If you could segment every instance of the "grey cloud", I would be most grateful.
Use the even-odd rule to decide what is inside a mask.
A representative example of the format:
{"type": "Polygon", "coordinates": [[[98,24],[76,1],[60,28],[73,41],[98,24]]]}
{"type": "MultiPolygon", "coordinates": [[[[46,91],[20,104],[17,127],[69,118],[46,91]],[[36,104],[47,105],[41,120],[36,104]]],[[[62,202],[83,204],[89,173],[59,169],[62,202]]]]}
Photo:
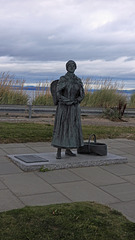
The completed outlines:
{"type": "MultiPolygon", "coordinates": [[[[135,56],[135,50],[134,46],[135,38],[134,30],[135,26],[134,14],[135,8],[133,0],[124,1],[120,0],[109,1],[107,0],[83,0],[85,1],[77,0],[62,1],[56,0],[52,1],[48,0],[45,1],[41,0],[25,0],[21,1],[13,0],[1,0],[0,19],[0,56],[9,56],[14,57],[17,67],[17,62],[24,61],[34,61],[44,62],[49,61],[66,61],[69,59],[74,59],[77,61],[95,60],[99,59],[106,62],[113,61],[113,65],[121,57],[125,56],[133,60],[135,56]]],[[[101,68],[99,64],[97,68],[101,68]]],[[[47,74],[50,73],[46,70],[47,74]]],[[[119,70],[115,73],[118,74],[119,70]]],[[[92,66],[96,68],[96,65],[92,66]]]]}

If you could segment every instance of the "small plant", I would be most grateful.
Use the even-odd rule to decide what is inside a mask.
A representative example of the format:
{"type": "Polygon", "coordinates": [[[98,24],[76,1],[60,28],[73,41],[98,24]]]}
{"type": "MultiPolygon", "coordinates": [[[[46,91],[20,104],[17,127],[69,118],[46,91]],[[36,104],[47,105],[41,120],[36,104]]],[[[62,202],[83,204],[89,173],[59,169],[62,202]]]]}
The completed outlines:
{"type": "Polygon", "coordinates": [[[112,109],[114,108],[106,108],[103,112],[103,117],[104,117],[112,121],[120,120],[120,116],[119,112],[116,108],[112,109]]]}
{"type": "Polygon", "coordinates": [[[46,172],[51,171],[49,169],[44,167],[45,166],[42,166],[39,171],[42,172],[46,172]]]}
{"type": "Polygon", "coordinates": [[[123,114],[124,116],[124,112],[126,108],[126,106],[127,104],[121,101],[119,101],[118,107],[110,108],[106,108],[103,112],[103,117],[104,117],[111,120],[112,121],[122,120],[123,114]]]}

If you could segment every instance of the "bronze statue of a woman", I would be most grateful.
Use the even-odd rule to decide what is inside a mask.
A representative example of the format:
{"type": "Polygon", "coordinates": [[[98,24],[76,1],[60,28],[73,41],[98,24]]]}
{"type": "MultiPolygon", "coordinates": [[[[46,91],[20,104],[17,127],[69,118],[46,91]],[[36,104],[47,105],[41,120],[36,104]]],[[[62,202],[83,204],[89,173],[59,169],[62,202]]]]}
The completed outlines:
{"type": "Polygon", "coordinates": [[[67,72],[64,76],[61,76],[57,84],[56,92],[58,103],[56,111],[56,112],[53,135],[52,144],[55,147],[57,147],[57,153],[56,157],[57,159],[61,159],[61,150],[62,148],[66,149],[65,154],[71,156],[77,156],[69,149],[77,148],[84,145],[83,140],[81,124],[81,117],[80,102],[83,100],[84,96],[84,90],[83,85],[81,79],[77,77],[74,73],[76,68],[77,68],[76,64],[73,60],[69,60],[66,64],[66,68],[67,72]]]}

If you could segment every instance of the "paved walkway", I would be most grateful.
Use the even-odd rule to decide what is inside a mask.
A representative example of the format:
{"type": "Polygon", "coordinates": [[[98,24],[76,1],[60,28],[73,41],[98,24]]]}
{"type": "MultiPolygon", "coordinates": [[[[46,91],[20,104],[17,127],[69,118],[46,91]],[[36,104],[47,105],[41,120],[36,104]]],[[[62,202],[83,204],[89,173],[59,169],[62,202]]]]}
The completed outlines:
{"type": "Polygon", "coordinates": [[[41,172],[37,171],[33,172],[24,172],[8,159],[7,154],[20,154],[39,153],[55,151],[55,149],[48,143],[32,143],[10,144],[0,144],[0,212],[26,206],[43,205],[58,203],[67,203],[79,201],[93,201],[107,205],[122,212],[129,220],[135,222],[135,141],[122,139],[107,139],[101,141],[107,143],[109,152],[118,155],[127,157],[129,163],[123,164],[118,164],[106,166],[76,168],[60,170],[56,170],[47,172],[41,172]]]}

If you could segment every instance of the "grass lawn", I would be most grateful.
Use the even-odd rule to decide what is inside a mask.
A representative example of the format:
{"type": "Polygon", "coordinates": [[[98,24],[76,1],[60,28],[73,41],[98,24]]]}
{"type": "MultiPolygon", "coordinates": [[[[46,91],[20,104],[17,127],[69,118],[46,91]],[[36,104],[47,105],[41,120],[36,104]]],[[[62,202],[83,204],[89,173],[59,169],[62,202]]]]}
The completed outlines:
{"type": "Polygon", "coordinates": [[[0,213],[0,239],[3,240],[68,240],[124,240],[135,239],[135,224],[129,221],[120,213],[105,206],[99,204],[87,202],[83,202],[81,203],[61,204],[57,205],[53,205],[38,207],[26,207],[22,209],[14,210],[6,212],[0,213]]]}
{"type": "MultiPolygon", "coordinates": [[[[0,143],[12,143],[17,142],[15,143],[26,142],[34,142],[47,141],[51,141],[52,137],[53,130],[53,126],[51,125],[44,124],[30,123],[12,123],[0,122],[0,143]]],[[[83,130],[83,135],[84,139],[88,139],[90,134],[95,133],[97,137],[97,139],[102,138],[118,138],[118,137],[122,138],[126,138],[135,140],[135,127],[128,127],[100,126],[82,126],[83,130]]]]}

